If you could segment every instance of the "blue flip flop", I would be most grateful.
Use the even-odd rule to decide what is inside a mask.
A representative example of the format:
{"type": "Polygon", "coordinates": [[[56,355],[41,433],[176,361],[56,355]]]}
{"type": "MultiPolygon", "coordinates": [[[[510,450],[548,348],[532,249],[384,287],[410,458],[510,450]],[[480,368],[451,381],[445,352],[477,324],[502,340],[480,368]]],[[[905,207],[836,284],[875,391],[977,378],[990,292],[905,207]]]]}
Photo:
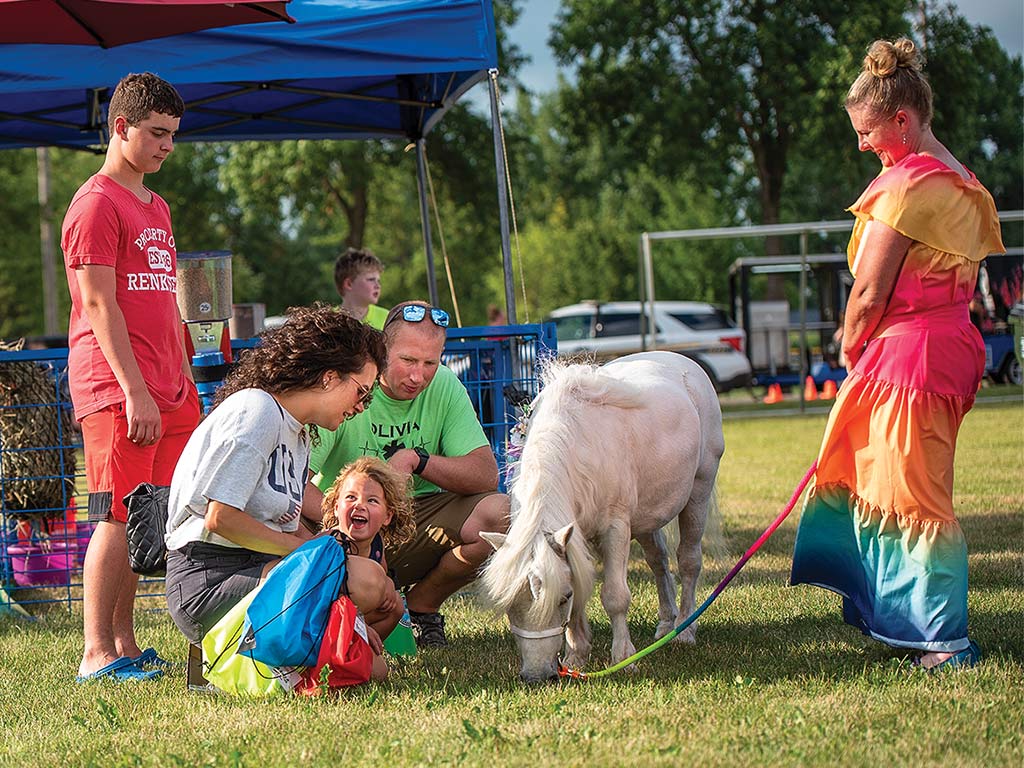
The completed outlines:
{"type": "Polygon", "coordinates": [[[155,648],[149,647],[143,651],[140,655],[134,658],[133,662],[137,667],[142,668],[148,665],[164,668],[171,668],[176,666],[173,662],[166,660],[159,656],[155,648]]]}
{"type": "Polygon", "coordinates": [[[978,645],[973,641],[969,641],[968,647],[956,653],[949,658],[937,665],[927,670],[933,674],[948,670],[957,669],[969,668],[974,666],[980,662],[982,654],[978,645]]]}
{"type": "Polygon", "coordinates": [[[105,666],[89,674],[76,676],[76,683],[83,683],[108,678],[120,681],[129,680],[147,680],[159,678],[164,673],[160,670],[143,670],[135,665],[135,661],[132,657],[122,656],[105,666]]]}
{"type": "Polygon", "coordinates": [[[968,647],[954,654],[942,662],[927,669],[921,665],[919,659],[915,659],[913,666],[917,668],[921,669],[930,674],[942,673],[946,671],[953,670],[970,668],[978,664],[982,658],[982,654],[979,646],[973,641],[969,641],[968,647]]]}

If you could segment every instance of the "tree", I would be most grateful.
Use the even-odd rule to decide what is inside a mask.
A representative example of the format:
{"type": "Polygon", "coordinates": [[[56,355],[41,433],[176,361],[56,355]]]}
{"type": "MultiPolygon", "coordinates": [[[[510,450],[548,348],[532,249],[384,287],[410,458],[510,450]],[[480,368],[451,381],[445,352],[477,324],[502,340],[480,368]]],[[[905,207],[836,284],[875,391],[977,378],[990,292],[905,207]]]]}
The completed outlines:
{"type": "MultiPolygon", "coordinates": [[[[691,169],[696,179],[740,194],[735,198],[749,220],[771,223],[780,221],[788,162],[800,131],[836,109],[836,85],[844,50],[863,50],[878,29],[905,32],[906,0],[882,0],[853,7],[824,0],[565,0],[551,44],[562,63],[575,63],[578,88],[563,90],[563,101],[575,136],[595,136],[627,165],[691,169]],[[758,180],[753,189],[743,182],[752,175],[758,180]]],[[[768,244],[769,252],[776,252],[778,244],[768,244]]]]}
{"type": "MultiPolygon", "coordinates": [[[[36,154],[33,148],[0,152],[0,338],[13,338],[43,334],[44,329],[41,249],[36,154]]],[[[102,158],[91,154],[56,149],[50,152],[50,204],[53,214],[54,240],[57,247],[55,270],[59,321],[63,330],[67,327],[70,303],[59,247],[61,222],[75,190],[102,165],[102,158]]]]}
{"type": "Polygon", "coordinates": [[[937,137],[965,164],[972,170],[991,192],[1000,210],[1018,210],[1024,207],[1024,186],[1020,180],[1024,164],[1024,67],[1020,56],[1010,57],[1000,45],[989,27],[973,27],[947,3],[923,3],[919,37],[925,41],[926,70],[934,92],[935,109],[934,128],[937,137]]]}
{"type": "MultiPolygon", "coordinates": [[[[733,214],[729,198],[709,193],[686,174],[667,174],[643,165],[631,168],[616,168],[596,138],[575,146],[560,129],[562,122],[557,98],[545,97],[534,101],[521,98],[512,129],[531,139],[517,148],[517,194],[526,288],[526,302],[515,285],[523,316],[535,321],[554,308],[583,299],[610,300],[635,300],[638,296],[638,236],[642,231],[716,226],[733,214]]],[[[743,251],[744,245],[702,242],[683,244],[658,244],[655,265],[656,292],[663,297],[703,299],[723,303],[728,294],[728,263],[743,251]]],[[[491,289],[501,291],[500,275],[490,275],[491,289]]]]}
{"type": "MultiPolygon", "coordinates": [[[[241,226],[239,246],[262,283],[262,297],[271,313],[315,299],[336,300],[332,267],[337,254],[347,246],[372,248],[386,265],[382,299],[383,304],[426,295],[425,259],[420,226],[414,154],[400,141],[289,141],[229,145],[220,168],[220,183],[228,191],[241,226]]],[[[461,294],[473,316],[480,318],[491,295],[476,278],[489,251],[480,247],[490,239],[498,253],[498,228],[491,133],[487,120],[463,106],[455,106],[437,126],[428,141],[434,184],[446,229],[448,250],[463,279],[461,294]]],[[[523,56],[507,39],[506,30],[519,16],[517,0],[499,0],[494,6],[500,59],[511,82],[523,56]]],[[[439,286],[444,285],[442,258],[435,226],[435,252],[439,286]]],[[[448,305],[446,289],[441,288],[442,303],[448,305]]]]}
{"type": "Polygon", "coordinates": [[[0,338],[12,338],[28,334],[42,328],[41,288],[39,254],[38,206],[35,202],[35,154],[31,149],[0,153],[0,200],[5,201],[0,207],[0,321],[0,338]],[[24,301],[25,295],[34,295],[39,298],[34,305],[24,301]],[[25,226],[26,222],[36,222],[34,231],[25,226]]]}

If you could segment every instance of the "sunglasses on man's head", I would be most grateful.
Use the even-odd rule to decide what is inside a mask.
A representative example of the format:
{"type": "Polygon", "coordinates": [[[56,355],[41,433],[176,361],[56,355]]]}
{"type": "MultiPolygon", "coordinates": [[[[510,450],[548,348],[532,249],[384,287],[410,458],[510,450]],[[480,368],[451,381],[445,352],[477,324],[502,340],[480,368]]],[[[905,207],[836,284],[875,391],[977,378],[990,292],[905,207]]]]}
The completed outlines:
{"type": "MultiPolygon", "coordinates": [[[[408,322],[415,323],[423,321],[427,315],[428,309],[431,320],[434,324],[443,328],[447,328],[450,321],[449,314],[443,309],[416,304],[410,304],[401,308],[401,317],[408,322]]],[[[385,327],[397,318],[399,314],[394,314],[385,325],[385,327]]]]}

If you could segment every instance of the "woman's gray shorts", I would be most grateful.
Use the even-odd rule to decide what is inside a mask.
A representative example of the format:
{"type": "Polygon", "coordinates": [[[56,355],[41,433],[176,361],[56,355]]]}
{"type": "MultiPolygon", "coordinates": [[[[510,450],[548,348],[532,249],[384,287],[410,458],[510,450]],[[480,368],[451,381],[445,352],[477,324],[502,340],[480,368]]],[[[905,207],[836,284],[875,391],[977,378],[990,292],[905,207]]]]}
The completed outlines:
{"type": "Polygon", "coordinates": [[[177,626],[190,641],[199,643],[207,632],[242,598],[258,585],[267,564],[279,560],[280,556],[256,552],[247,549],[223,546],[201,542],[191,542],[180,550],[168,551],[167,556],[166,592],[169,613],[177,626]]]}

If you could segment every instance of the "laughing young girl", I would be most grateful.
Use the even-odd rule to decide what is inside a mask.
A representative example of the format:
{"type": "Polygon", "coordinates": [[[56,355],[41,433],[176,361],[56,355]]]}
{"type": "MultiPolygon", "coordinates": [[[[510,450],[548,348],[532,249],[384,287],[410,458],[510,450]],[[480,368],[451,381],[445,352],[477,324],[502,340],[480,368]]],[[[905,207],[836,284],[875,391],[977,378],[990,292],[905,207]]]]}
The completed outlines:
{"type": "MultiPolygon", "coordinates": [[[[410,490],[410,477],[398,471],[380,459],[363,456],[344,467],[323,499],[323,526],[325,531],[340,531],[352,541],[353,549],[350,554],[368,558],[378,563],[387,572],[385,548],[392,550],[412,537],[415,531],[410,490]]],[[[365,617],[368,626],[374,629],[381,638],[386,638],[394,629],[404,612],[403,600],[395,588],[392,595],[375,611],[365,617]]]]}

